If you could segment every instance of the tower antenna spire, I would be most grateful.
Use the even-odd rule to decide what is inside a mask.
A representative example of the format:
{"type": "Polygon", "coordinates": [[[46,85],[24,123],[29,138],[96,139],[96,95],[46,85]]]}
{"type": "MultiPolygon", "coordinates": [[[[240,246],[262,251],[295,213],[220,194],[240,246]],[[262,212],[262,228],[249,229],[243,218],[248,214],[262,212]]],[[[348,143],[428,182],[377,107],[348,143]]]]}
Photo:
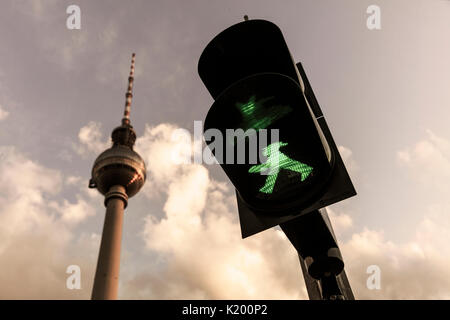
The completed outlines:
{"type": "Polygon", "coordinates": [[[124,115],[122,119],[122,125],[129,125],[130,123],[130,112],[132,99],[133,95],[132,92],[134,79],[135,63],[135,53],[132,53],[131,65],[130,72],[128,79],[128,86],[126,94],[126,99],[125,106],[124,115]]]}

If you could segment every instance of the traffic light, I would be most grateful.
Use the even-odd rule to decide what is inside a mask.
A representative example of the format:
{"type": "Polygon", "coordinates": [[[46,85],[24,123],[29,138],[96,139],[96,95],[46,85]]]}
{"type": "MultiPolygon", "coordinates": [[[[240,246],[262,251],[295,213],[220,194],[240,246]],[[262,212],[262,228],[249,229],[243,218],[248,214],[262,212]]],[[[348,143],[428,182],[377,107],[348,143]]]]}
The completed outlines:
{"type": "Polygon", "coordinates": [[[207,45],[200,58],[198,68],[200,77],[215,100],[206,117],[204,124],[205,139],[211,150],[236,189],[242,236],[246,237],[354,195],[355,191],[301,64],[295,64],[279,28],[273,23],[263,20],[249,20],[234,25],[219,34],[207,45]],[[208,130],[218,130],[225,139],[224,147],[218,151],[216,142],[208,139],[208,130]]]}

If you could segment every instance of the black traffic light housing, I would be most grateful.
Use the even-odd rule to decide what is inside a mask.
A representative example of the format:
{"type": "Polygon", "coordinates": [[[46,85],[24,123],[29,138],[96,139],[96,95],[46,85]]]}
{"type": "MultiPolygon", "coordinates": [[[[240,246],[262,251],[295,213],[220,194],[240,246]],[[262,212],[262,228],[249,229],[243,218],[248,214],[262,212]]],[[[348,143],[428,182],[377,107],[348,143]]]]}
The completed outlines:
{"type": "Polygon", "coordinates": [[[304,93],[322,131],[334,156],[334,166],[330,177],[325,188],[316,201],[305,207],[299,208],[292,213],[280,217],[263,214],[251,209],[240,196],[236,190],[242,237],[244,238],[285,222],[304,214],[327,206],[353,196],[356,195],[356,191],[351,180],[335,143],[321,109],[318,103],[305,72],[301,63],[297,63],[297,67],[304,85],[304,93]]]}
{"type": "MultiPolygon", "coordinates": [[[[301,64],[295,64],[279,28],[273,23],[263,20],[250,20],[233,25],[216,36],[207,46],[200,57],[198,69],[200,77],[215,100],[206,118],[204,127],[205,131],[211,128],[217,129],[225,135],[226,129],[237,129],[243,124],[259,132],[263,129],[279,129],[280,138],[277,152],[287,160],[285,167],[279,166],[272,184],[268,184],[269,179],[264,176],[255,174],[255,170],[264,164],[220,164],[236,188],[242,236],[246,237],[291,220],[305,214],[355,195],[355,190],[343,163],[326,122],[301,64]],[[287,167],[293,168],[288,174],[282,169],[287,167]],[[250,108],[253,113],[249,117],[246,113],[250,108]]],[[[245,138],[246,162],[250,145],[250,138],[245,138]]],[[[237,142],[233,141],[232,151],[237,147],[237,142]]],[[[267,155],[271,149],[267,147],[265,151],[267,155]]],[[[227,148],[224,152],[225,158],[228,153],[227,148]]]]}

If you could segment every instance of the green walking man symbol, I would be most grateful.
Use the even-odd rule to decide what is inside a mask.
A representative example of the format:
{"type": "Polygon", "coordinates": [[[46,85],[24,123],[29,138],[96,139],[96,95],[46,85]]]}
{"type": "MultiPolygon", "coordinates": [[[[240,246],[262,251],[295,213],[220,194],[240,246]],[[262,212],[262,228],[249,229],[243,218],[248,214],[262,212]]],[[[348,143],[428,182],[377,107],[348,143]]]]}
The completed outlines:
{"type": "Polygon", "coordinates": [[[292,108],[290,106],[278,105],[273,105],[268,108],[262,107],[265,103],[273,99],[275,97],[269,97],[257,100],[256,101],[256,96],[251,96],[247,103],[236,103],[235,105],[237,109],[241,112],[242,117],[242,121],[238,127],[243,129],[245,131],[249,129],[253,129],[257,130],[264,129],[271,125],[274,122],[278,120],[291,112],[292,108]]]}
{"type": "Polygon", "coordinates": [[[312,167],[290,158],[286,155],[279,151],[280,147],[286,146],[289,143],[277,142],[269,145],[263,149],[263,154],[267,157],[267,161],[264,163],[250,167],[249,173],[259,173],[267,175],[267,177],[264,186],[258,190],[264,193],[270,194],[273,192],[274,186],[278,176],[279,171],[282,169],[289,170],[301,173],[301,180],[302,182],[309,176],[313,169],[312,167]]]}

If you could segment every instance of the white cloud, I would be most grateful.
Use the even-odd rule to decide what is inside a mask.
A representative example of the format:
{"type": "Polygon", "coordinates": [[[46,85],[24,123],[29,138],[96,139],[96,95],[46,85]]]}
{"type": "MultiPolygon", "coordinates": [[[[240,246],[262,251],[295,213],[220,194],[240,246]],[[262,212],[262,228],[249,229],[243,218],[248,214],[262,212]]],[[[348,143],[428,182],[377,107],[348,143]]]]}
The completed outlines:
{"type": "Polygon", "coordinates": [[[333,229],[337,235],[338,236],[345,232],[346,232],[353,227],[353,220],[350,215],[343,213],[342,212],[338,213],[333,209],[329,207],[328,206],[327,210],[333,229]]]}
{"type": "Polygon", "coordinates": [[[3,109],[2,105],[0,105],[0,121],[5,119],[9,116],[9,112],[3,109]]]}
{"type": "Polygon", "coordinates": [[[427,130],[427,136],[419,141],[413,146],[397,152],[397,162],[403,167],[408,168],[411,176],[414,180],[425,186],[434,187],[438,190],[449,190],[450,168],[450,142],[444,138],[440,137],[432,132],[431,130],[427,130]]]}
{"type": "Polygon", "coordinates": [[[54,194],[60,191],[61,185],[61,174],[57,171],[43,167],[32,161],[22,154],[16,151],[15,147],[8,147],[0,146],[0,170],[3,172],[0,176],[0,191],[3,195],[12,196],[25,196],[37,203],[43,203],[42,192],[54,194]]]}
{"type": "Polygon", "coordinates": [[[353,157],[353,153],[349,148],[342,146],[338,146],[338,150],[345,165],[351,177],[355,176],[359,171],[359,167],[357,163],[354,159],[353,157]]]}
{"type": "Polygon", "coordinates": [[[448,209],[441,211],[431,207],[428,213],[417,227],[414,235],[411,240],[404,243],[395,243],[386,239],[382,232],[365,229],[361,232],[353,234],[352,239],[340,245],[346,264],[346,270],[356,297],[360,299],[450,299],[450,250],[448,246],[450,239],[448,209]],[[378,265],[381,270],[381,290],[369,290],[366,286],[366,282],[369,275],[365,271],[369,265],[378,265]]]}
{"type": "Polygon", "coordinates": [[[97,155],[105,150],[111,146],[110,138],[106,142],[103,138],[101,130],[101,124],[97,122],[91,121],[89,123],[81,128],[78,135],[79,142],[73,145],[74,150],[81,156],[93,155],[97,155]]]}
{"type": "Polygon", "coordinates": [[[67,176],[64,181],[65,187],[70,187],[74,188],[74,191],[77,195],[77,197],[82,197],[82,199],[89,199],[89,201],[94,203],[94,204],[98,205],[98,203],[102,203],[104,199],[103,196],[99,193],[97,189],[88,188],[88,184],[89,178],[85,177],[75,176],[67,176]]]}
{"type": "Polygon", "coordinates": [[[67,176],[65,180],[65,183],[68,185],[77,185],[81,183],[82,181],[82,177],[76,176],[67,176]]]}
{"type": "Polygon", "coordinates": [[[147,170],[147,180],[152,182],[144,185],[142,192],[148,196],[152,196],[166,191],[170,184],[181,177],[191,165],[178,164],[174,159],[176,155],[183,155],[187,158],[190,158],[191,151],[192,147],[187,140],[180,139],[176,139],[176,135],[173,134],[177,128],[174,124],[161,124],[154,127],[146,125],[145,130],[143,135],[137,139],[135,149],[143,158],[146,164],[147,170]]]}
{"type": "MultiPolygon", "coordinates": [[[[450,241],[450,220],[448,216],[450,209],[450,202],[447,197],[439,197],[441,203],[428,203],[426,212],[405,212],[405,220],[409,215],[416,216],[420,214],[422,218],[408,240],[401,243],[388,240],[383,232],[365,228],[361,231],[352,234],[350,240],[340,243],[346,265],[347,273],[357,297],[364,299],[450,299],[450,249],[448,245],[450,241]],[[366,281],[369,276],[366,272],[366,268],[371,265],[378,265],[381,269],[381,290],[369,290],[366,286],[366,281]]],[[[434,195],[441,192],[445,194],[449,192],[450,164],[450,142],[435,134],[431,130],[427,130],[426,137],[420,140],[412,146],[397,152],[397,161],[401,167],[407,169],[408,175],[422,192],[432,189],[434,195]]],[[[418,206],[418,210],[423,210],[422,206],[418,206]]]]}
{"type": "Polygon", "coordinates": [[[66,223],[71,225],[75,225],[85,220],[89,217],[95,215],[95,211],[94,207],[90,204],[79,194],[76,196],[77,200],[74,204],[63,198],[62,204],[52,203],[51,207],[58,211],[61,215],[61,219],[66,223]]]}
{"type": "Polygon", "coordinates": [[[60,196],[63,187],[63,176],[59,171],[47,168],[29,159],[13,147],[0,147],[0,200],[3,204],[0,208],[0,267],[2,271],[0,275],[0,299],[57,299],[88,298],[90,284],[84,283],[85,289],[76,292],[66,289],[65,284],[67,276],[64,272],[69,264],[76,264],[82,267],[84,279],[88,279],[93,272],[93,262],[79,252],[88,253],[85,247],[80,247],[72,230],[72,226],[93,213],[86,199],[79,195],[77,203],[72,204],[60,196]]]}

